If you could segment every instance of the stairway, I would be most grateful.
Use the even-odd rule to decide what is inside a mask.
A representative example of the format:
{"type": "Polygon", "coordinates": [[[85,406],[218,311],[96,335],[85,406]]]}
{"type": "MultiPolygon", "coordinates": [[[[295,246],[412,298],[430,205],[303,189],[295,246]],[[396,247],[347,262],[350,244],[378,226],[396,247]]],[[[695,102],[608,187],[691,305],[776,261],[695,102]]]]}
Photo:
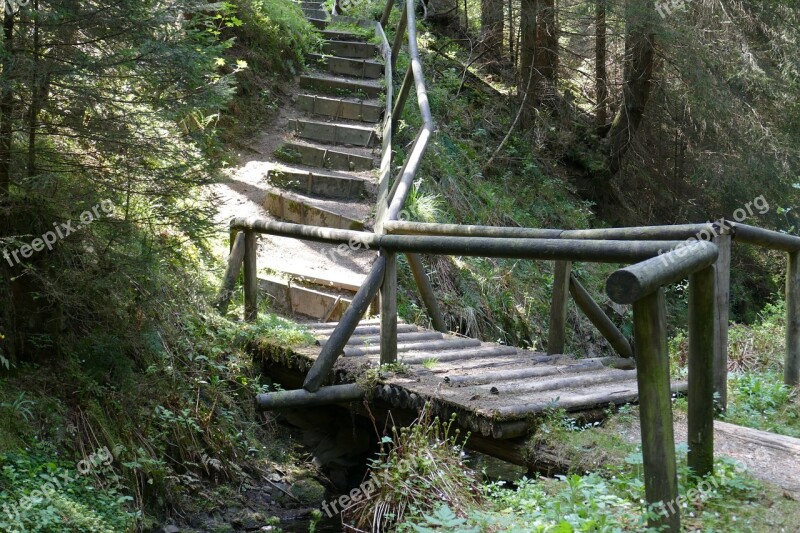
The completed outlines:
{"type": "MultiPolygon", "coordinates": [[[[354,230],[370,229],[374,213],[381,125],[384,112],[383,64],[378,46],[367,41],[372,26],[364,24],[365,32],[346,31],[359,26],[358,21],[345,17],[331,17],[320,1],[302,1],[300,5],[308,19],[324,39],[320,53],[307,56],[308,69],[297,78],[297,91],[285,121],[286,133],[267,155],[272,163],[265,174],[263,206],[272,218],[288,222],[354,230]]],[[[339,320],[363,280],[363,274],[348,268],[348,260],[329,252],[328,258],[343,263],[338,275],[312,272],[286,257],[271,261],[268,254],[262,263],[272,274],[260,277],[260,289],[271,300],[276,311],[310,317],[320,321],[339,320]]]]}

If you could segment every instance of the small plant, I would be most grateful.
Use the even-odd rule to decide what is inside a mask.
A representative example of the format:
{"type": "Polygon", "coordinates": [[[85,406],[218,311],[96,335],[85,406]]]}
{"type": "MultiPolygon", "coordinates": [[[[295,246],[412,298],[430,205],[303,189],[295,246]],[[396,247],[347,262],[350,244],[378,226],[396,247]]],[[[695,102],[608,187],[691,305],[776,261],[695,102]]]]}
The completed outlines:
{"type": "Polygon", "coordinates": [[[273,155],[277,160],[292,164],[297,164],[302,162],[302,155],[296,150],[292,148],[285,145],[283,145],[274,151],[273,155]]]}
{"type": "Polygon", "coordinates": [[[5,408],[10,410],[15,414],[23,418],[27,423],[33,418],[33,414],[29,407],[34,406],[34,402],[25,398],[25,392],[21,392],[19,396],[11,402],[4,402],[0,403],[0,408],[5,408]]]}
{"type": "Polygon", "coordinates": [[[345,518],[357,529],[387,531],[408,518],[430,514],[442,504],[448,505],[449,515],[464,517],[469,508],[479,505],[482,499],[474,474],[462,463],[462,452],[467,436],[462,441],[459,430],[453,427],[455,415],[446,423],[432,417],[429,404],[426,404],[416,422],[409,427],[392,429],[392,437],[383,437],[379,456],[370,464],[370,474],[380,482],[375,494],[354,504],[346,512],[345,518]]]}
{"type": "Polygon", "coordinates": [[[434,357],[433,357],[426,359],[423,363],[423,367],[429,370],[431,370],[436,367],[436,366],[439,362],[438,358],[434,357]]]}

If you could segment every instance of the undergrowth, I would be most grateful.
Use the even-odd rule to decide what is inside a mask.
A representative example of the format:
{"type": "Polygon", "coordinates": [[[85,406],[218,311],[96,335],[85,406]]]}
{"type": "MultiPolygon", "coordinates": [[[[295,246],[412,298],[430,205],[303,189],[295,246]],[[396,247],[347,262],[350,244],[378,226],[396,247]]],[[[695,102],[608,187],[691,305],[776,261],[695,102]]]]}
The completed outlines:
{"type": "Polygon", "coordinates": [[[361,530],[373,530],[388,531],[409,518],[429,513],[439,504],[444,503],[456,513],[464,515],[470,507],[480,504],[481,499],[477,481],[472,472],[462,462],[462,452],[465,440],[454,426],[455,416],[445,423],[431,416],[430,407],[426,406],[415,423],[408,427],[392,428],[392,437],[383,437],[380,454],[370,465],[370,476],[376,481],[377,491],[368,498],[362,499],[347,510],[345,518],[350,525],[361,530]]]}
{"type": "MultiPolygon", "coordinates": [[[[566,532],[582,531],[590,532],[650,531],[647,527],[648,510],[645,504],[642,455],[639,446],[620,438],[621,433],[630,428],[635,413],[627,408],[600,427],[596,424],[580,425],[557,410],[551,411],[539,428],[553,442],[559,442],[565,447],[572,446],[580,453],[605,454],[602,465],[595,465],[592,472],[578,471],[553,478],[524,478],[513,484],[498,482],[482,486],[483,498],[464,513],[463,508],[455,512],[448,504],[439,504],[431,511],[407,519],[400,529],[417,532],[566,532]]],[[[687,447],[680,444],[677,448],[680,498],[677,502],[685,529],[695,531],[770,531],[764,523],[791,527],[799,512],[780,492],[765,487],[750,477],[741,465],[724,458],[716,460],[714,474],[702,479],[692,475],[686,464],[687,447]]]]}

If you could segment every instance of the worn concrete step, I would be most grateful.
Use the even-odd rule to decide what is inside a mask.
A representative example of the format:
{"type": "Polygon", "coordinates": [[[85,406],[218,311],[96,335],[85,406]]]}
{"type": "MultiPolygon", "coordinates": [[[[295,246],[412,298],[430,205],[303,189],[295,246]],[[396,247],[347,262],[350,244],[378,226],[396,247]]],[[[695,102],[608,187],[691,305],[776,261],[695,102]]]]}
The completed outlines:
{"type": "Polygon", "coordinates": [[[336,123],[320,122],[302,119],[292,120],[290,124],[298,137],[331,144],[349,145],[367,147],[371,147],[377,144],[378,140],[377,132],[373,128],[346,124],[336,123]]]}
{"type": "Polygon", "coordinates": [[[343,98],[327,97],[315,95],[302,94],[297,97],[296,103],[296,107],[301,110],[309,113],[350,120],[354,120],[375,123],[380,122],[383,114],[383,106],[370,103],[362,99],[354,99],[348,100],[343,98]]]}
{"type": "MultiPolygon", "coordinates": [[[[333,321],[339,321],[349,306],[355,293],[360,287],[347,282],[341,283],[335,280],[323,279],[315,276],[299,275],[291,272],[279,271],[274,275],[260,276],[259,283],[260,289],[271,297],[273,308],[282,313],[303,315],[322,321],[322,325],[328,325],[333,321]]],[[[370,307],[369,314],[375,315],[379,313],[379,300],[376,296],[370,307]]]]}
{"type": "Polygon", "coordinates": [[[351,303],[351,297],[345,297],[341,295],[330,294],[292,283],[291,281],[273,277],[259,277],[259,287],[261,291],[269,296],[272,308],[281,313],[302,315],[324,321],[331,320],[339,320],[351,303]]]}
{"type": "Polygon", "coordinates": [[[382,77],[384,72],[384,65],[378,61],[367,59],[354,59],[330,56],[325,56],[317,54],[309,54],[308,58],[311,63],[323,70],[335,75],[342,75],[365,79],[374,79],[382,77]]]}
{"type": "Polygon", "coordinates": [[[327,40],[343,41],[364,42],[368,41],[369,38],[362,34],[335,29],[326,29],[320,32],[322,37],[327,40]]]}
{"type": "Polygon", "coordinates": [[[316,8],[307,8],[303,7],[302,10],[304,14],[308,20],[314,19],[319,20],[325,20],[329,18],[328,13],[322,9],[316,8]]]}
{"type": "Polygon", "coordinates": [[[374,158],[315,146],[296,143],[285,143],[275,153],[275,158],[290,163],[333,170],[354,171],[367,171],[375,168],[375,162],[374,158]]]}
{"type": "Polygon", "coordinates": [[[280,166],[267,171],[267,179],[272,186],[295,190],[306,194],[341,199],[359,199],[369,192],[369,184],[366,180],[359,178],[314,172],[280,166]]]}
{"type": "Polygon", "coordinates": [[[362,230],[364,226],[363,222],[314,204],[310,203],[310,200],[298,195],[284,191],[269,189],[265,201],[265,209],[274,217],[287,221],[302,224],[341,229],[362,230]]]}
{"type": "Polygon", "coordinates": [[[377,45],[355,41],[342,41],[332,40],[323,42],[323,53],[334,56],[349,58],[361,58],[372,59],[379,55],[380,50],[377,45]]]}
{"type": "Polygon", "coordinates": [[[307,19],[311,25],[318,29],[324,29],[328,25],[330,21],[326,18],[322,17],[323,18],[318,18],[314,16],[305,15],[307,19]]]}
{"type": "Polygon", "coordinates": [[[333,76],[323,73],[313,73],[300,75],[299,83],[300,87],[319,91],[330,94],[361,94],[375,98],[379,97],[384,91],[384,87],[378,81],[363,79],[359,80],[355,79],[333,76]]]}

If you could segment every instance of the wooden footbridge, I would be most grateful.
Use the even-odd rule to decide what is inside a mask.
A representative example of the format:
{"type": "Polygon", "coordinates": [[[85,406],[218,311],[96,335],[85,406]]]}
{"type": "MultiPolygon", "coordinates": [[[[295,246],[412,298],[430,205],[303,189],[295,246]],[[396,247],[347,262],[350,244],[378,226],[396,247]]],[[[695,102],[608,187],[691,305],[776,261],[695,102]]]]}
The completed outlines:
{"type": "MultiPolygon", "coordinates": [[[[396,2],[389,0],[380,22],[355,21],[376,31],[378,58],[360,57],[363,71],[384,71],[386,99],[380,124],[381,154],[374,232],[241,217],[231,221],[231,253],[219,302],[224,309],[243,269],[246,320],[254,320],[258,315],[257,234],[273,235],[380,253],[368,274],[336,321],[306,324],[318,342],[306,349],[269,351],[267,364],[277,380],[292,390],[259,395],[256,405],[265,410],[368,400],[387,409],[419,410],[426,402],[439,415],[456,414],[459,425],[475,433],[469,444],[508,459],[510,444],[530,431],[532,418],[550,406],[578,412],[629,402],[639,402],[647,500],[654,505],[677,498],[677,481],[671,407],[672,392],[685,391],[688,396],[689,464],[698,475],[709,474],[713,468],[713,422],[716,391],[722,408],[726,403],[727,342],[730,254],[733,242],[785,251],[788,258],[786,287],[787,327],[785,382],[793,386],[800,382],[800,238],[725,220],[708,223],[650,227],[573,230],[423,224],[398,220],[434,128],[417,47],[415,0],[401,0],[403,12],[391,47],[382,31],[396,2]],[[457,336],[447,332],[433,290],[418,254],[515,258],[554,262],[555,270],[547,354],[457,336]],[[670,383],[664,287],[689,277],[689,328],[688,383],[670,383]],[[634,342],[632,346],[571,273],[572,262],[601,262],[625,265],[608,278],[606,289],[612,301],[633,307],[634,342]],[[584,359],[563,356],[567,303],[570,296],[609,342],[618,356],[584,359]],[[406,254],[435,332],[402,322],[397,316],[397,257],[406,254]],[[397,176],[391,179],[392,132],[414,87],[423,124],[397,176]],[[392,71],[405,36],[410,63],[399,90],[394,97],[392,71]],[[379,383],[360,380],[365,368],[402,363],[403,372],[388,372],[379,383]],[[379,296],[379,319],[363,319],[379,296]]],[[[325,28],[331,19],[319,3],[303,2],[303,7],[318,27],[325,28]]],[[[651,519],[651,526],[680,531],[680,513],[664,513],[651,519]]],[[[331,53],[362,54],[362,47],[326,44],[331,53]]],[[[327,57],[327,64],[353,70],[353,58],[327,57]]],[[[348,38],[340,33],[328,37],[348,38]]]]}

